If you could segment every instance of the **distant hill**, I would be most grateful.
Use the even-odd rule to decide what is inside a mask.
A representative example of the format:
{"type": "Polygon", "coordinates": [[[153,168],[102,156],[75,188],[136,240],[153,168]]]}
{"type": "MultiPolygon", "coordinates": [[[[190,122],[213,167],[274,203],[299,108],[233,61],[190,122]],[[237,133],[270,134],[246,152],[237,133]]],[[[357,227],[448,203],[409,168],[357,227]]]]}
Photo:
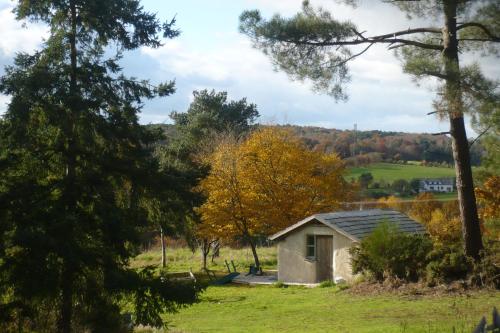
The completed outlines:
{"type": "MultiPolygon", "coordinates": [[[[423,161],[447,164],[453,164],[451,140],[448,136],[419,133],[387,132],[375,130],[369,131],[360,131],[329,129],[317,127],[285,125],[279,125],[283,128],[288,128],[304,139],[306,145],[312,149],[327,152],[337,152],[344,160],[355,159],[356,163],[351,164],[354,165],[374,163],[382,161],[423,161]]],[[[471,149],[471,160],[473,165],[479,165],[483,151],[482,147],[476,143],[471,149]]]]}
{"type": "MultiPolygon", "coordinates": [[[[363,165],[385,161],[425,161],[432,164],[453,164],[451,139],[445,135],[435,135],[422,133],[388,132],[376,130],[366,131],[361,131],[330,129],[318,127],[289,125],[277,125],[277,127],[290,129],[298,135],[310,149],[329,153],[336,152],[352,166],[363,165]]],[[[479,165],[484,151],[478,142],[472,146],[471,155],[471,161],[473,165],[479,165]]],[[[174,126],[166,124],[154,124],[149,126],[163,129],[168,137],[175,134],[174,126]]]]}

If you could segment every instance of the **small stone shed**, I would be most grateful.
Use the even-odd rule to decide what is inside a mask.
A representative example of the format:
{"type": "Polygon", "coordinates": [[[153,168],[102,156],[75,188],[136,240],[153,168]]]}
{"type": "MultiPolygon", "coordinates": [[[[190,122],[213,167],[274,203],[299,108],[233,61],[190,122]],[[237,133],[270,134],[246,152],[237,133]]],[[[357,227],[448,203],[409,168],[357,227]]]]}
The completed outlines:
{"type": "Polygon", "coordinates": [[[399,230],[410,233],[425,233],[424,226],[397,211],[377,209],[370,210],[351,211],[317,214],[311,216],[271,236],[270,240],[276,241],[278,246],[278,280],[287,283],[312,284],[327,280],[340,281],[350,281],[353,277],[349,249],[368,235],[381,223],[385,222],[397,225],[399,230]]]}

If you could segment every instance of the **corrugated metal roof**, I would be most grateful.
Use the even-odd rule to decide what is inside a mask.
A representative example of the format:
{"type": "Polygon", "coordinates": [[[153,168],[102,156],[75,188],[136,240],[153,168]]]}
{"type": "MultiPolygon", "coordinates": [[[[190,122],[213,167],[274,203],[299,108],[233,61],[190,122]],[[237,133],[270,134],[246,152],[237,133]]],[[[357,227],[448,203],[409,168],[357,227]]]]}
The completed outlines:
{"type": "Polygon", "coordinates": [[[393,210],[371,209],[372,210],[351,211],[347,211],[319,214],[315,214],[283,230],[270,237],[271,241],[282,237],[297,228],[311,221],[316,220],[354,240],[358,241],[369,235],[380,223],[385,222],[394,224],[402,231],[410,233],[425,233],[424,227],[404,214],[393,210]]]}

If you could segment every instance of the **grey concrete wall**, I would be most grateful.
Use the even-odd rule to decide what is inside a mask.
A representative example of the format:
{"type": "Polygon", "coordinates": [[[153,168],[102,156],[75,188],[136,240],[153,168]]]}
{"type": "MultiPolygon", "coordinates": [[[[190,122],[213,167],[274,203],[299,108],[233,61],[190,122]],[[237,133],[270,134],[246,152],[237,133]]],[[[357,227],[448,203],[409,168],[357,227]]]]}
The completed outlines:
{"type": "Polygon", "coordinates": [[[352,240],[319,223],[312,223],[302,227],[292,232],[278,242],[278,280],[283,282],[296,283],[317,283],[316,272],[316,261],[306,258],[306,243],[307,235],[329,235],[333,236],[333,246],[334,250],[333,259],[334,279],[341,278],[348,281],[352,278],[350,262],[350,258],[348,250],[352,244],[352,240]]]}
{"type": "Polygon", "coordinates": [[[334,280],[341,279],[348,281],[352,281],[353,277],[351,265],[351,256],[349,252],[350,247],[355,243],[352,240],[341,234],[336,233],[334,240],[334,280]]]}

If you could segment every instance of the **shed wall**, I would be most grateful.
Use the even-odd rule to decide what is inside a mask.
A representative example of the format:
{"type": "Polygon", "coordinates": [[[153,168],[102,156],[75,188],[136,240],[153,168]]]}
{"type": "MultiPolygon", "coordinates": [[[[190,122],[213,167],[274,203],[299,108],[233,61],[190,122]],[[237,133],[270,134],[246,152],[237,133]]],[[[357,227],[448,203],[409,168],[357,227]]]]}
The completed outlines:
{"type": "Polygon", "coordinates": [[[317,262],[306,257],[306,243],[307,235],[326,235],[333,236],[333,259],[334,279],[342,278],[347,281],[352,278],[350,260],[350,256],[348,251],[353,241],[345,236],[336,232],[332,229],[320,223],[311,223],[292,232],[278,242],[278,280],[290,283],[315,283],[319,282],[316,274],[317,270],[316,266],[317,262]]]}

